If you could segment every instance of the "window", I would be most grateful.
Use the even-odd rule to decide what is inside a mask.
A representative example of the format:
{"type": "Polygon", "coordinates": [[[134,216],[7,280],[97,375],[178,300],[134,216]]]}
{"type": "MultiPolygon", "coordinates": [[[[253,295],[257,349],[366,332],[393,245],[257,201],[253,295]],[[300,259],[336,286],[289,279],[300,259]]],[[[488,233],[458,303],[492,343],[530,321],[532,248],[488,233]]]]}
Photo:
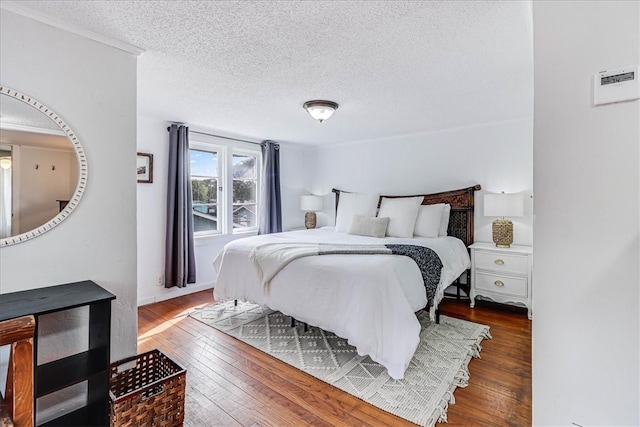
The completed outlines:
{"type": "Polygon", "coordinates": [[[259,203],[258,197],[260,182],[259,178],[260,152],[252,147],[247,149],[246,144],[229,145],[224,138],[191,134],[190,152],[194,229],[195,237],[216,234],[231,234],[231,233],[257,230],[259,203]]]}
{"type": "Polygon", "coordinates": [[[257,228],[257,167],[258,159],[256,155],[246,154],[233,154],[232,164],[233,164],[233,229],[252,228],[257,228]]]}
{"type": "Polygon", "coordinates": [[[219,153],[216,151],[207,151],[196,149],[190,149],[191,179],[194,228],[195,233],[206,232],[204,233],[220,232],[220,222],[218,216],[218,202],[221,198],[217,196],[220,188],[218,184],[219,180],[219,169],[218,165],[219,153]]]}

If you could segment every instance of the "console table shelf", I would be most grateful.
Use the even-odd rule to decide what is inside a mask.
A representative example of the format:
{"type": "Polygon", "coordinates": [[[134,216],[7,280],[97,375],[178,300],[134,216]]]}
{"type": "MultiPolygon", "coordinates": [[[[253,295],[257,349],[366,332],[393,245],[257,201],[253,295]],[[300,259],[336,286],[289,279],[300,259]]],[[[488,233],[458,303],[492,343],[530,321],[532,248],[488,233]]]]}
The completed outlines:
{"type": "Polygon", "coordinates": [[[32,314],[35,318],[34,361],[34,406],[38,398],[87,380],[87,405],[58,418],[38,425],[55,426],[96,426],[109,424],[109,373],[110,351],[111,302],[115,296],[90,280],[0,295],[0,322],[32,314]],[[37,364],[39,347],[38,342],[39,316],[80,307],[89,306],[89,345],[86,351],[40,365],[37,364]]]}

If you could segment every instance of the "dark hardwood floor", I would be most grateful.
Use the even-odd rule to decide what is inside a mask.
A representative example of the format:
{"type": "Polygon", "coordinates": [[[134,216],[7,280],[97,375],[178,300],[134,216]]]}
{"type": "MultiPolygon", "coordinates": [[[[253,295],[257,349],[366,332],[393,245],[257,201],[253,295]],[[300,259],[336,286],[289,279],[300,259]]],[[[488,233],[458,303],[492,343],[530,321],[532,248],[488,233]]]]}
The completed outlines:
{"type": "MultiPolygon", "coordinates": [[[[387,413],[279,361],[188,316],[193,308],[213,303],[212,291],[204,291],[147,306],[139,307],[138,353],[157,348],[187,369],[186,413],[185,426],[192,427],[242,426],[410,426],[414,424],[387,413]]],[[[493,339],[482,341],[481,358],[470,361],[470,381],[468,387],[455,390],[455,403],[448,408],[448,426],[531,426],[531,324],[524,311],[478,300],[475,309],[470,309],[467,301],[445,300],[441,305],[441,314],[490,325],[493,339]]]]}

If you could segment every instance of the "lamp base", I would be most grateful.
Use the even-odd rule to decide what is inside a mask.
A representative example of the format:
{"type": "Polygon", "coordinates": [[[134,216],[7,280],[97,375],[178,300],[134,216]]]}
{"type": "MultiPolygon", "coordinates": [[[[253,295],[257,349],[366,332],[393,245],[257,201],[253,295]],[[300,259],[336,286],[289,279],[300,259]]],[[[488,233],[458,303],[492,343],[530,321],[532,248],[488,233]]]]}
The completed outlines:
{"type": "Polygon", "coordinates": [[[493,241],[497,247],[509,248],[513,241],[513,224],[510,220],[504,219],[496,219],[492,224],[493,237],[493,241]]]}
{"type": "Polygon", "coordinates": [[[317,217],[315,212],[306,212],[305,215],[305,225],[306,229],[314,229],[316,226],[317,217]]]}

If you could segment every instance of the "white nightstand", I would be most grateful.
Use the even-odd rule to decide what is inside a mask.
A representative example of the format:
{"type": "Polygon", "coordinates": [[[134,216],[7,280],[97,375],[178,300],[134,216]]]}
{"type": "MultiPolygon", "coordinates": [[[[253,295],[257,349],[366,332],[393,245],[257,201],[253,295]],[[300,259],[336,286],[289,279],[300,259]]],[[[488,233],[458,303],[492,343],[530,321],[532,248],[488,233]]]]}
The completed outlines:
{"type": "Polygon", "coordinates": [[[471,269],[470,306],[474,308],[476,296],[483,296],[500,303],[513,303],[519,305],[523,305],[528,308],[528,318],[532,320],[532,283],[533,247],[513,245],[509,248],[500,248],[491,243],[481,243],[477,242],[469,246],[471,253],[471,269]]]}

